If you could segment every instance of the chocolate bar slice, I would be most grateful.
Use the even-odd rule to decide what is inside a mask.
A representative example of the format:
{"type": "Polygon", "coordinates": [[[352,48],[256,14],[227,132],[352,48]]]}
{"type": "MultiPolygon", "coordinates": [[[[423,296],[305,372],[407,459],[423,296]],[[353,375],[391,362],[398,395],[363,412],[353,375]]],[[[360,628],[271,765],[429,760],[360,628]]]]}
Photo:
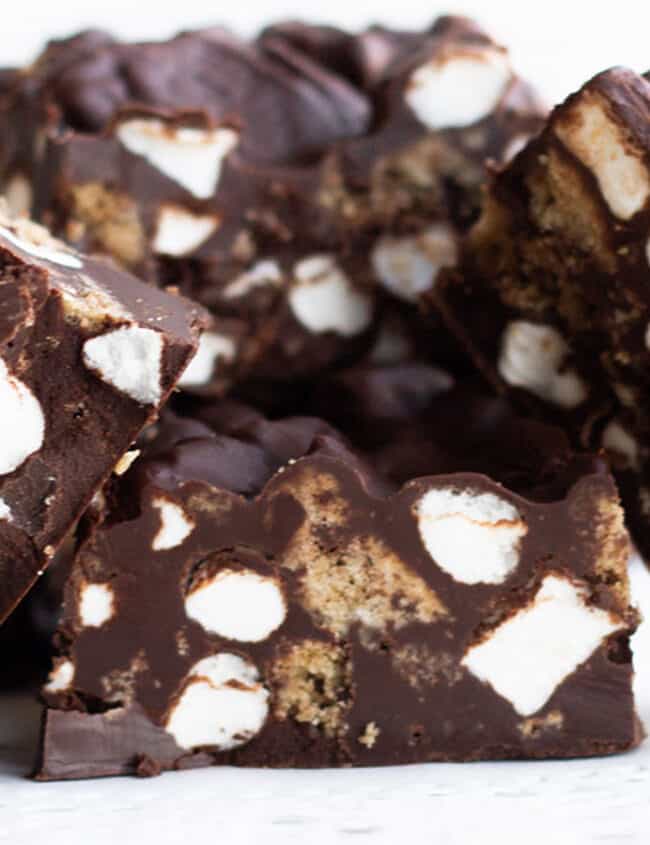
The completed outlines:
{"type": "Polygon", "coordinates": [[[641,734],[632,699],[629,639],[638,619],[629,605],[627,570],[628,541],[614,483],[600,459],[555,453],[551,471],[543,437],[535,438],[540,469],[516,493],[489,476],[469,472],[413,477],[401,488],[376,471],[326,424],[314,418],[287,418],[272,423],[248,408],[224,402],[203,409],[200,420],[167,415],[132,467],[109,488],[104,522],[95,523],[78,554],[66,586],[63,621],[58,636],[60,651],[44,693],[46,705],[37,778],[45,780],[125,774],[153,775],[163,770],[222,764],[307,767],[393,764],[422,761],[583,756],[621,751],[636,746],[641,734]]]}
{"type": "Polygon", "coordinates": [[[650,494],[647,443],[650,430],[650,394],[648,328],[650,321],[650,298],[645,280],[650,270],[650,82],[630,70],[618,68],[601,73],[554,110],[543,133],[531,143],[493,181],[483,216],[468,238],[460,272],[448,276],[437,291],[456,335],[462,338],[491,382],[529,409],[564,426],[578,443],[609,450],[618,468],[636,538],[645,554],[650,552],[650,494]]]}
{"type": "Polygon", "coordinates": [[[149,287],[116,268],[108,259],[91,259],[71,250],[41,227],[23,219],[14,220],[1,213],[0,224],[0,621],[11,611],[56,554],[58,546],[115,467],[125,467],[124,456],[143,427],[157,415],[195,351],[205,317],[200,308],[180,298],[149,287]]]}

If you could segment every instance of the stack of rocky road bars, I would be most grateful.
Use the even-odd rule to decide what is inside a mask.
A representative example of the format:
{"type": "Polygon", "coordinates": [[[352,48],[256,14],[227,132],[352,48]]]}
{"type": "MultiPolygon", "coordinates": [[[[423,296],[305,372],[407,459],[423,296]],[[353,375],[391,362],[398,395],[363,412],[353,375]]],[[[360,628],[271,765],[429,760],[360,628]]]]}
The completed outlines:
{"type": "Polygon", "coordinates": [[[603,72],[548,115],[530,86],[514,74],[505,51],[469,20],[445,17],[424,32],[394,32],[375,26],[358,35],[292,22],[270,27],[247,43],[218,28],[186,33],[164,43],[124,44],[97,30],[49,44],[33,66],[0,74],[0,168],[7,207],[0,218],[0,606],[5,684],[52,652],[36,778],[47,779],[138,773],[220,764],[312,767],[607,754],[633,748],[644,735],[634,710],[629,640],[639,620],[630,602],[627,569],[630,547],[618,490],[638,549],[650,551],[650,81],[622,68],[603,72]]]}

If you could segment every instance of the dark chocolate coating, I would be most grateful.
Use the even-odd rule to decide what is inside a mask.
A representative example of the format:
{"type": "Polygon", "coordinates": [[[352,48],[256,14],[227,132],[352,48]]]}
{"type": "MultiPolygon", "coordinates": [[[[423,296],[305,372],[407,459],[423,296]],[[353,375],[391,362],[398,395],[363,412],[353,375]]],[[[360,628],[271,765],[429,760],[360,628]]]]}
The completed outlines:
{"type": "MultiPolygon", "coordinates": [[[[67,586],[59,660],[73,664],[73,679],[66,688],[44,690],[47,702],[37,778],[45,780],[124,774],[155,774],[163,770],[218,764],[304,767],[532,757],[565,757],[610,753],[635,746],[641,735],[633,707],[628,639],[637,619],[627,604],[626,570],[627,540],[621,528],[615,488],[601,461],[567,457],[563,467],[539,460],[545,493],[537,501],[517,495],[484,475],[469,472],[414,478],[402,488],[380,476],[326,425],[308,417],[269,422],[244,406],[225,403],[205,408],[200,421],[166,416],[156,437],[127,474],[115,482],[108,498],[113,504],[82,546],[67,586]],[[505,699],[462,667],[462,655],[499,623],[527,605],[545,577],[553,573],[586,592],[590,606],[614,615],[621,627],[558,685],[541,710],[524,720],[505,699]],[[462,584],[432,561],[418,533],[412,508],[427,490],[449,488],[493,495],[515,506],[526,527],[518,564],[503,583],[462,584]],[[226,651],[254,664],[269,693],[269,713],[256,735],[230,751],[211,746],[182,748],[165,726],[192,682],[189,672],[199,660],[226,651]],[[184,611],[184,596],[223,569],[256,573],[280,585],[286,601],[286,618],[277,630],[257,642],[241,642],[211,633],[184,611]],[[180,507],[193,526],[189,535],[172,549],[154,551],[151,540],[161,528],[155,499],[163,495],[180,507]],[[107,584],[113,597],[110,616],[97,627],[84,625],[79,605],[88,583],[107,584]],[[288,675],[283,667],[304,648],[329,659],[328,666],[288,675]],[[356,563],[365,553],[376,570],[366,582],[356,563]],[[312,568],[320,559],[328,563],[317,577],[312,568]],[[386,571],[401,585],[386,588],[386,571]]],[[[538,455],[556,447],[546,439],[538,455]]]]}
{"type": "MultiPolygon", "coordinates": [[[[8,468],[0,477],[0,497],[7,512],[0,523],[0,619],[6,617],[54,557],[58,547],[144,426],[155,418],[196,349],[199,331],[207,317],[200,309],[182,298],[151,288],[115,267],[109,260],[88,258],[64,251],[64,245],[49,240],[46,232],[23,221],[15,225],[3,216],[0,231],[0,362],[6,371],[3,376],[4,390],[16,390],[16,404],[2,412],[15,415],[15,439],[33,420],[36,407],[44,423],[40,444],[16,461],[5,463],[8,468]],[[150,330],[146,338],[160,338],[155,389],[150,399],[142,402],[103,379],[103,375],[84,362],[85,342],[120,329],[150,330]],[[57,260],[57,256],[77,265],[69,268],[57,260]],[[31,393],[33,405],[21,398],[31,393]]],[[[13,446],[11,441],[2,445],[5,451],[13,446]]]]}

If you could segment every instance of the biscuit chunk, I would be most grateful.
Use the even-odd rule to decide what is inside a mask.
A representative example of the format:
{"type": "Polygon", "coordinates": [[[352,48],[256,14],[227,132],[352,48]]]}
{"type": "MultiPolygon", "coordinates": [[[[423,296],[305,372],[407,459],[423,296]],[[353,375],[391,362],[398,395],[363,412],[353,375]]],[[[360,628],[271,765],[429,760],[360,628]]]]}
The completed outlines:
{"type": "Polygon", "coordinates": [[[650,552],[650,493],[647,443],[650,430],[650,297],[646,283],[650,265],[650,82],[630,70],[615,68],[598,75],[554,110],[542,134],[532,142],[492,181],[483,215],[469,235],[458,272],[448,274],[436,292],[456,335],[461,338],[491,382],[526,408],[564,426],[577,443],[607,450],[619,475],[636,538],[644,553],[650,552]]]}

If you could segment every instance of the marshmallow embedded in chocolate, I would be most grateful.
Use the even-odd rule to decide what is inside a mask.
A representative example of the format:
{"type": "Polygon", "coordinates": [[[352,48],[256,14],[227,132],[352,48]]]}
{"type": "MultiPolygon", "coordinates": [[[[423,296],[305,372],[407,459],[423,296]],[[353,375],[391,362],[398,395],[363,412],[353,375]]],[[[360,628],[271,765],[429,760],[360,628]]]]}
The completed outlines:
{"type": "MultiPolygon", "coordinates": [[[[531,479],[519,478],[519,494],[486,475],[449,469],[454,457],[439,458],[444,474],[412,475],[403,487],[380,475],[327,424],[307,417],[270,421],[246,406],[224,400],[196,403],[199,418],[165,415],[130,471],[113,480],[103,517],[88,528],[68,580],[59,658],[44,694],[46,701],[40,779],[130,773],[138,754],[146,754],[160,771],[190,765],[336,766],[509,757],[560,757],[612,752],[634,746],[640,738],[631,693],[632,670],[626,641],[637,620],[629,605],[626,567],[628,547],[615,487],[599,459],[557,452],[557,440],[533,427],[528,447],[531,479]],[[79,625],[73,603],[81,588],[106,586],[108,573],[114,602],[93,601],[90,624],[79,625]],[[156,550],[154,539],[160,536],[162,501],[180,509],[168,526],[175,540],[156,550]],[[99,731],[105,751],[99,763],[93,753],[99,731]],[[157,614],[141,610],[155,594],[157,614]]],[[[482,404],[485,429],[498,429],[518,449],[511,424],[482,404]]],[[[459,392],[457,415],[467,414],[468,400],[459,392]]],[[[518,477],[504,465],[500,477],[518,477]]]]}

